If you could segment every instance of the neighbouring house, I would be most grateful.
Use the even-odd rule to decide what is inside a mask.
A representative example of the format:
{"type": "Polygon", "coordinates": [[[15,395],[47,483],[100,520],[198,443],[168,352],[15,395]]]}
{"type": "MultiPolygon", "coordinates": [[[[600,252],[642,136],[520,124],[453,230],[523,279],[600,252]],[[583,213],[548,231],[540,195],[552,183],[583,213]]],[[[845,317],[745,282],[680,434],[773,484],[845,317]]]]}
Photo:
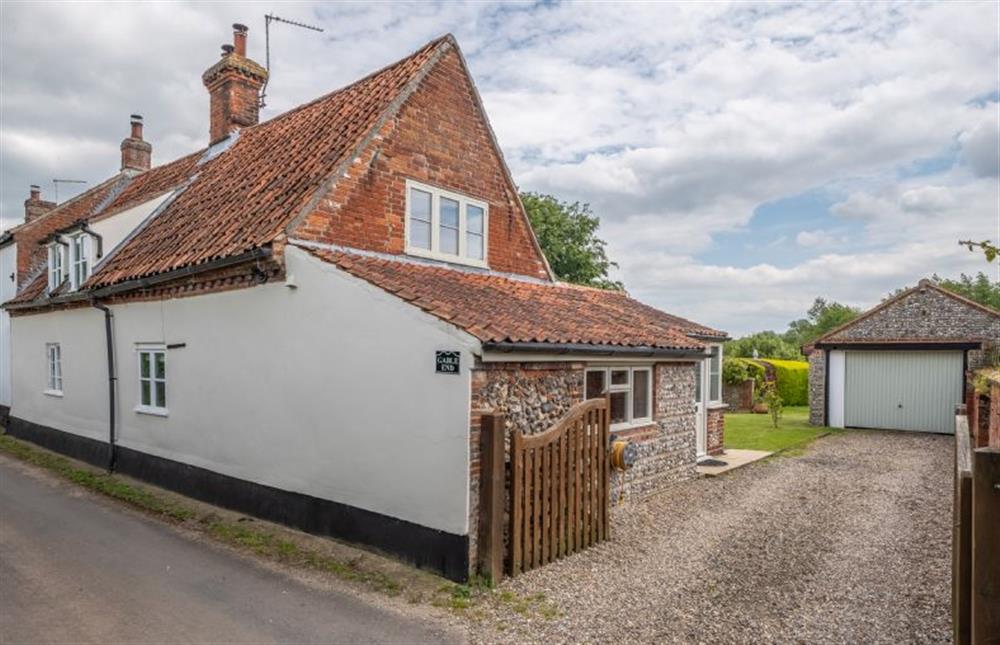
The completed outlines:
{"type": "Polygon", "coordinates": [[[61,205],[43,201],[35,188],[26,204],[26,221],[0,239],[3,274],[3,405],[9,413],[8,432],[47,447],[245,513],[373,547],[463,581],[476,561],[480,414],[504,412],[509,426],[531,434],[545,430],[583,398],[609,396],[613,434],[638,443],[639,463],[615,481],[614,495],[643,495],[694,475],[697,456],[722,449],[721,346],[726,334],[644,305],[626,294],[558,283],[538,246],[460,50],[451,35],[433,41],[412,55],[356,82],[260,124],[258,95],[268,73],[246,55],[246,27],[235,25],[233,43],[202,77],[211,99],[207,148],[156,167],[139,116],[133,115],[118,174],[61,205]]]}
{"type": "Polygon", "coordinates": [[[1000,346],[1000,312],[953,293],[926,279],[834,330],[803,349],[809,359],[810,421],[813,425],[906,430],[954,434],[954,407],[965,400],[966,372],[994,361],[1000,346]]]}

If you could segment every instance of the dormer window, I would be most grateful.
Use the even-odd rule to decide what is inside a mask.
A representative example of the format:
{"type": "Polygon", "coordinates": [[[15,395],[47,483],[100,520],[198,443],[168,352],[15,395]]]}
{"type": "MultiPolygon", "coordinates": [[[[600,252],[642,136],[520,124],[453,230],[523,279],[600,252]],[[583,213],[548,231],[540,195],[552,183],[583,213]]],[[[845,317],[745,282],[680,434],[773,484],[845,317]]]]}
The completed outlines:
{"type": "Polygon", "coordinates": [[[48,290],[51,292],[60,286],[66,277],[65,269],[64,246],[58,242],[52,242],[48,248],[48,290]]]}
{"type": "Polygon", "coordinates": [[[477,266],[486,267],[488,205],[484,201],[412,181],[406,181],[407,195],[406,250],[408,254],[477,266]]]}
{"type": "Polygon", "coordinates": [[[90,236],[84,233],[81,233],[70,238],[70,248],[71,262],[70,271],[71,285],[74,290],[78,289],[90,277],[90,236]]]}

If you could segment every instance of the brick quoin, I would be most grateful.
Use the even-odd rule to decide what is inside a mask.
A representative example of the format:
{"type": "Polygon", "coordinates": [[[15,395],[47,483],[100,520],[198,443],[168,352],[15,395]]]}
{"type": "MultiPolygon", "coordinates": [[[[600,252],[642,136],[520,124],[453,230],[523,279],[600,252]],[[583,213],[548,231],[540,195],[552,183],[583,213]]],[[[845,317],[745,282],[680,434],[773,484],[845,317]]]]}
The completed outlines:
{"type": "Polygon", "coordinates": [[[384,253],[401,254],[405,252],[405,180],[411,179],[487,201],[489,205],[488,264],[493,270],[547,279],[544,261],[534,244],[527,219],[505,174],[504,162],[492,142],[487,124],[476,103],[474,89],[455,50],[449,50],[437,63],[402,107],[394,119],[389,120],[359,157],[293,233],[294,237],[384,253]]]}

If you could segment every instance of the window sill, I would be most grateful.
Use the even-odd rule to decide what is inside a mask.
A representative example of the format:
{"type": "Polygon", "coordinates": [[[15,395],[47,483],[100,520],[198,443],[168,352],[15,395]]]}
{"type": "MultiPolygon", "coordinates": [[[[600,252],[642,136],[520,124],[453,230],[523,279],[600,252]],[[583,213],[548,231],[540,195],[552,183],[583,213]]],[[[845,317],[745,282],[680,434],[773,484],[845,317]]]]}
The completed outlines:
{"type": "Polygon", "coordinates": [[[136,413],[154,416],[165,417],[170,416],[167,408],[160,408],[141,405],[137,405],[134,409],[136,413]]]}
{"type": "Polygon", "coordinates": [[[660,428],[659,424],[652,422],[638,425],[632,425],[615,430],[611,430],[611,435],[613,440],[630,440],[639,443],[647,441],[656,437],[660,428]]]}
{"type": "Polygon", "coordinates": [[[630,422],[617,424],[613,424],[609,427],[612,433],[622,432],[639,428],[643,428],[649,426],[654,423],[653,418],[646,418],[634,420],[630,422]]]}
{"type": "Polygon", "coordinates": [[[709,402],[707,405],[707,409],[709,410],[728,409],[729,405],[726,403],[719,401],[714,402],[709,402]]]}
{"type": "Polygon", "coordinates": [[[62,398],[64,395],[62,390],[57,390],[47,389],[42,391],[44,395],[55,397],[62,398]]]}
{"type": "Polygon", "coordinates": [[[407,247],[405,253],[411,256],[440,261],[448,263],[487,269],[489,268],[486,260],[479,260],[461,257],[461,256],[431,251],[426,249],[407,247]]]}

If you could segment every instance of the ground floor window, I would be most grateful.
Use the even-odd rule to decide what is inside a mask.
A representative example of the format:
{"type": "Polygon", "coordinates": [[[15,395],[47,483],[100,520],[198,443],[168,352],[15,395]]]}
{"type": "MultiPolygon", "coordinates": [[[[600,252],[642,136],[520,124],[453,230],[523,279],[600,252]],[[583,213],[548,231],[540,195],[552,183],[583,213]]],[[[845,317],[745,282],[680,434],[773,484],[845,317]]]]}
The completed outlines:
{"type": "Polygon", "coordinates": [[[167,410],[166,387],[166,355],[165,348],[161,346],[148,347],[144,346],[138,348],[139,380],[139,404],[136,408],[137,411],[155,414],[166,414],[167,410]]]}
{"type": "Polygon", "coordinates": [[[608,395],[610,399],[610,412],[612,429],[615,430],[648,423],[652,421],[652,368],[648,366],[637,367],[621,366],[597,367],[586,370],[586,399],[597,398],[608,395]]]}
{"type": "Polygon", "coordinates": [[[62,395],[63,385],[61,363],[61,348],[59,343],[50,343],[46,345],[47,365],[47,386],[46,390],[48,394],[62,395]]]}

